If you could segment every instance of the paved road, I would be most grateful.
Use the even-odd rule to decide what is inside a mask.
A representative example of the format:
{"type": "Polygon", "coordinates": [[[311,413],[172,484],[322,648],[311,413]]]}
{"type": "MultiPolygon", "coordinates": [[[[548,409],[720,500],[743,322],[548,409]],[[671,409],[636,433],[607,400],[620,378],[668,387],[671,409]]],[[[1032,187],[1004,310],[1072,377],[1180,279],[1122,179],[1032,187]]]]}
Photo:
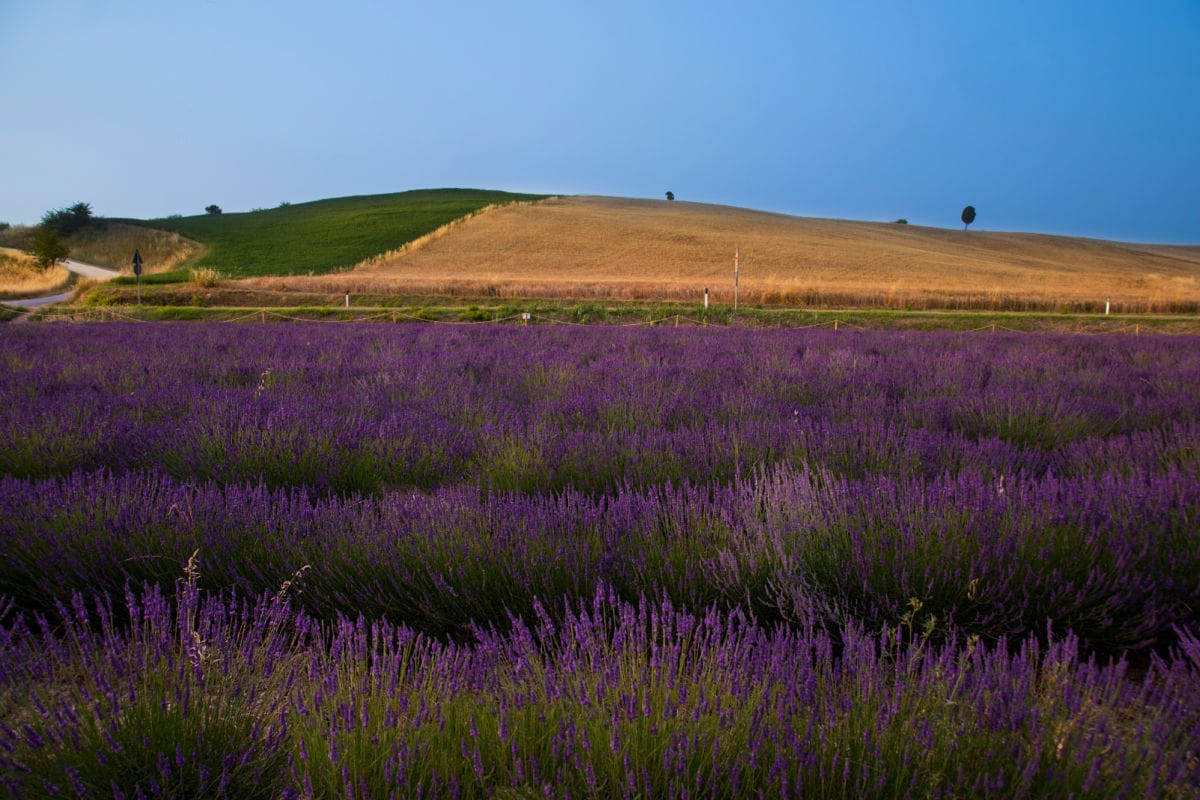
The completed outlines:
{"type": "MultiPolygon", "coordinates": [[[[118,271],[71,260],[67,260],[62,263],[67,269],[80,275],[96,281],[106,281],[116,277],[120,274],[118,271]]],[[[74,292],[67,292],[54,295],[1,301],[6,305],[13,307],[26,308],[30,309],[67,300],[72,296],[74,292]]]]}
{"type": "Polygon", "coordinates": [[[36,298],[28,298],[12,300],[6,300],[0,301],[5,305],[12,307],[31,309],[55,303],[66,301],[72,296],[73,292],[68,292],[54,295],[36,298]]]}

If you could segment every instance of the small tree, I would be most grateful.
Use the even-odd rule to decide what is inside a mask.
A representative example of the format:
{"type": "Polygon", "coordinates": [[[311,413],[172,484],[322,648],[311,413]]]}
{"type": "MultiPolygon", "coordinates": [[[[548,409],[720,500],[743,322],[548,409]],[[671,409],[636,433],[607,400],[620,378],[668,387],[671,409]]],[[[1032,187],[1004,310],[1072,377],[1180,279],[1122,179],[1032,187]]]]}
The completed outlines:
{"type": "Polygon", "coordinates": [[[667,191],[665,194],[667,200],[670,201],[674,201],[675,197],[672,191],[667,191]]]}
{"type": "Polygon", "coordinates": [[[964,231],[976,219],[976,212],[974,206],[968,205],[962,210],[961,219],[964,224],[964,231]]]}
{"type": "Polygon", "coordinates": [[[221,207],[215,204],[212,204],[205,207],[205,212],[213,215],[217,215],[222,213],[221,207]]]}
{"type": "Polygon", "coordinates": [[[61,241],[57,232],[52,227],[38,226],[34,233],[31,252],[37,263],[43,270],[48,269],[58,262],[66,258],[69,252],[67,245],[61,241]]]}

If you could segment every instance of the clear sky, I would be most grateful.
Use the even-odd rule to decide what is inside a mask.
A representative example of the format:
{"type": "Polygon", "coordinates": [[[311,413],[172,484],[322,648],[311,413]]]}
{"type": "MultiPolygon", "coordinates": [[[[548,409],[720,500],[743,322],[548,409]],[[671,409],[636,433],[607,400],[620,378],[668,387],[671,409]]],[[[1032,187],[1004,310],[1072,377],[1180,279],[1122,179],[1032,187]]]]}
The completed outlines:
{"type": "Polygon", "coordinates": [[[0,0],[0,221],[34,224],[46,210],[88,201],[99,215],[146,217],[199,213],[211,202],[233,211],[332,197],[451,186],[555,193],[677,198],[806,215],[956,227],[964,204],[978,208],[977,228],[1200,244],[1200,1],[1012,0],[1008,2],[856,0],[767,2],[644,0],[458,0],[451,3],[367,0],[0,0]]]}

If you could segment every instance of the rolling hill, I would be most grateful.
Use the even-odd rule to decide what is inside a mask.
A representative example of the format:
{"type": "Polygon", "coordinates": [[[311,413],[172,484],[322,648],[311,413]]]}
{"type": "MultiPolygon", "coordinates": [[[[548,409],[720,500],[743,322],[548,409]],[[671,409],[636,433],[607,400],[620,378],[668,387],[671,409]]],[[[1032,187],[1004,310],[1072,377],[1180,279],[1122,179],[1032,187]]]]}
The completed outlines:
{"type": "Polygon", "coordinates": [[[268,295],[287,291],[291,299],[320,304],[323,297],[349,291],[362,295],[672,301],[699,302],[708,288],[713,304],[733,302],[733,252],[740,252],[739,299],[743,304],[800,307],[1100,311],[1110,300],[1115,311],[1196,313],[1200,308],[1200,247],[1137,244],[1056,236],[808,218],[697,203],[579,196],[549,198],[480,190],[442,189],[332,199],[236,214],[203,215],[111,224],[95,248],[120,240],[112,256],[127,261],[139,229],[163,238],[164,257],[176,271],[154,282],[188,280],[180,266],[209,266],[225,276],[220,304],[239,304],[234,294],[251,291],[244,304],[273,304],[268,295]]]}
{"type": "Polygon", "coordinates": [[[1193,311],[1200,306],[1200,247],[1148,245],[1045,235],[931,228],[903,224],[837,221],[674,201],[567,196],[488,210],[425,242],[364,261],[351,272],[329,279],[258,279],[253,287],[329,291],[350,287],[357,293],[385,293],[565,297],[617,300],[698,300],[707,287],[714,302],[733,302],[733,249],[740,251],[739,295],[742,302],[772,305],[1010,309],[1103,308],[1105,300],[1132,311],[1193,311]]]}
{"type": "Polygon", "coordinates": [[[158,219],[137,223],[155,229],[172,232],[202,244],[206,250],[191,264],[216,269],[226,276],[235,278],[258,275],[321,274],[341,270],[382,252],[397,248],[446,224],[490,205],[537,199],[542,197],[484,190],[436,189],[381,195],[347,197],[284,205],[268,210],[158,219]]]}
{"type": "MultiPolygon", "coordinates": [[[[494,208],[465,221],[441,235],[365,262],[333,281],[288,279],[291,289],[384,293],[395,291],[509,297],[535,296],[618,299],[699,299],[707,287],[713,302],[732,302],[734,248],[740,252],[740,300],[745,303],[928,308],[1046,309],[1114,306],[1140,310],[1195,310],[1200,304],[1200,247],[1132,244],[1036,234],[953,230],[896,224],[802,218],[714,205],[595,197],[554,197],[538,203],[494,208]]],[[[279,286],[283,281],[267,279],[252,282],[262,290],[279,286]]]]}

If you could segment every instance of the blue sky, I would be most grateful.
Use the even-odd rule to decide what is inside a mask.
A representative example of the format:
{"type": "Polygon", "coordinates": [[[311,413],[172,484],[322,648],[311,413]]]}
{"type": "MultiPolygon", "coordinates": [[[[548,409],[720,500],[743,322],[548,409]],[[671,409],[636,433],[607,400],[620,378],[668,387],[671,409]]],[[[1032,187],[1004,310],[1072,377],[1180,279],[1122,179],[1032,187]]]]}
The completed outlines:
{"type": "Polygon", "coordinates": [[[47,210],[85,201],[100,215],[145,217],[199,213],[211,202],[233,211],[339,196],[452,186],[558,193],[677,198],[806,215],[957,227],[962,206],[975,205],[978,229],[1034,231],[1141,241],[1200,243],[1200,2],[913,2],[652,2],[483,2],[176,0],[0,0],[0,220],[32,224],[47,210]]]}

